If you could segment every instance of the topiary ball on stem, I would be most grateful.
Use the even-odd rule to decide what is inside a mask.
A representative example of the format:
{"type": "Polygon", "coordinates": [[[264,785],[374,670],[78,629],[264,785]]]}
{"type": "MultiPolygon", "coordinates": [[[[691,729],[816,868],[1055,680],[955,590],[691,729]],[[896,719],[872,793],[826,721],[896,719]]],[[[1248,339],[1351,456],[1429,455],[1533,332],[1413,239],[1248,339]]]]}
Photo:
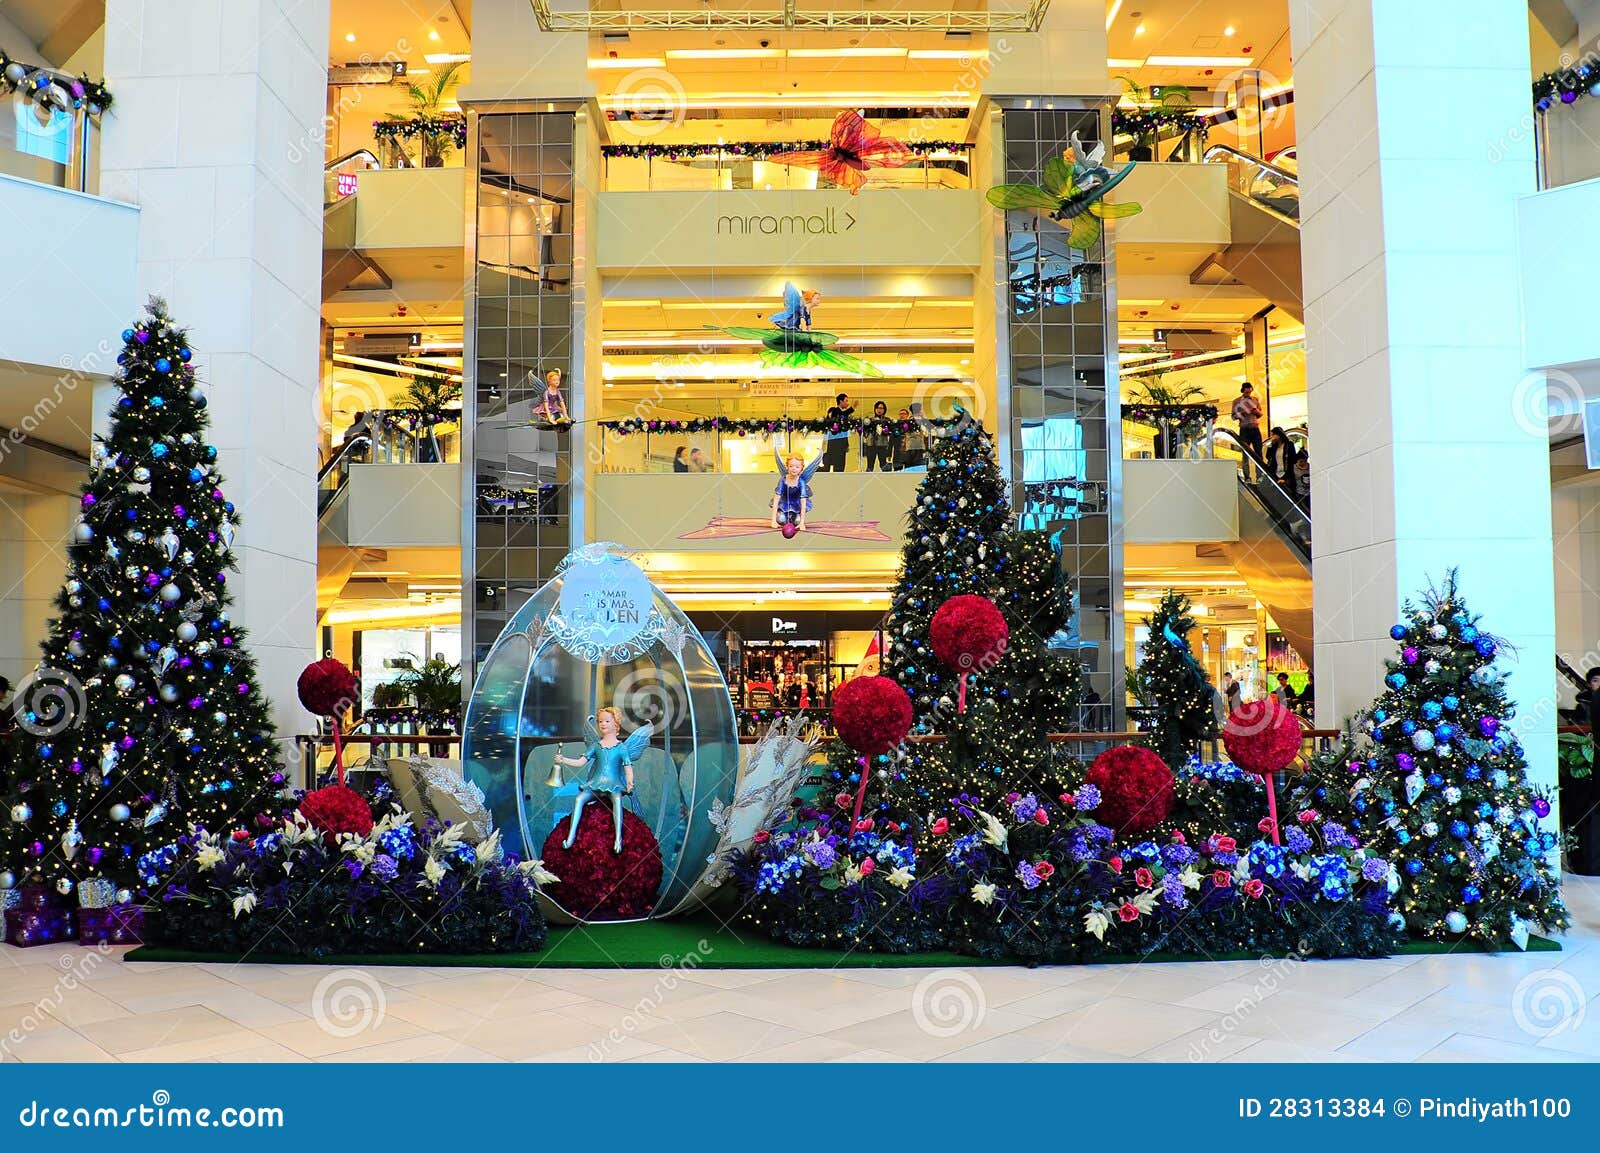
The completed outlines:
{"type": "Polygon", "coordinates": [[[336,844],[339,834],[350,833],[363,837],[371,832],[374,824],[369,803],[358,793],[344,785],[333,785],[306,793],[298,808],[312,826],[323,833],[330,844],[336,844]]]}
{"type": "Polygon", "coordinates": [[[1102,752],[1091,765],[1085,780],[1099,789],[1101,800],[1093,815],[1099,822],[1110,827],[1120,836],[1135,835],[1156,827],[1169,817],[1174,801],[1174,776],[1170,768],[1151,750],[1136,746],[1117,746],[1102,752]]]}
{"type": "Polygon", "coordinates": [[[297,686],[298,698],[307,710],[320,717],[336,717],[349,709],[358,699],[357,680],[353,672],[337,659],[327,658],[308,665],[299,676],[297,686]]]}
{"type": "Polygon", "coordinates": [[[1273,774],[1286,769],[1299,755],[1302,737],[1299,719],[1272,696],[1245,703],[1233,712],[1225,723],[1222,732],[1225,747],[1230,757],[1239,767],[1263,777],[1268,797],[1271,834],[1274,844],[1280,843],[1273,774]]]}
{"type": "Polygon", "coordinates": [[[930,643],[937,658],[960,675],[958,712],[964,712],[967,683],[969,675],[990,669],[1004,654],[1009,637],[1009,629],[1002,613],[990,599],[979,595],[965,594],[948,598],[935,613],[930,622],[930,643]]]}
{"type": "Polygon", "coordinates": [[[896,681],[884,676],[861,676],[848,681],[835,692],[832,717],[836,734],[859,755],[859,783],[850,828],[855,829],[859,821],[869,775],[868,758],[885,753],[901,744],[909,732],[913,717],[911,699],[896,681]]]}
{"type": "Polygon", "coordinates": [[[615,831],[609,804],[594,803],[585,808],[573,847],[563,847],[571,821],[570,815],[560,821],[545,840],[541,853],[545,867],[560,880],[543,886],[543,892],[566,912],[585,920],[620,920],[644,918],[653,911],[664,873],[660,847],[648,824],[631,812],[623,810],[622,853],[614,853],[615,831]]]}

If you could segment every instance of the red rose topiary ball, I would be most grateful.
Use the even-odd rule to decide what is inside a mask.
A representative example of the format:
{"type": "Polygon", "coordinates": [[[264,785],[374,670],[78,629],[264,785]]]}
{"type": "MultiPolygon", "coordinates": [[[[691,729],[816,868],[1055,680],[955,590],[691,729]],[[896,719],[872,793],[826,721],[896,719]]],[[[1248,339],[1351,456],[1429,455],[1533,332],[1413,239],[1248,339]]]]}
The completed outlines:
{"type": "Polygon", "coordinates": [[[614,825],[609,804],[594,803],[585,808],[573,847],[563,848],[572,817],[562,818],[541,847],[544,866],[560,880],[543,886],[544,893],[569,913],[586,920],[645,918],[653,910],[664,874],[660,847],[649,825],[630,811],[623,811],[622,853],[613,853],[614,825]]]}
{"type": "Polygon", "coordinates": [[[374,824],[370,806],[357,792],[343,785],[333,785],[306,793],[299,806],[299,810],[312,826],[325,834],[330,843],[335,842],[339,834],[352,833],[363,837],[371,832],[374,824]]]}
{"type": "Polygon", "coordinates": [[[933,615],[930,625],[930,644],[939,660],[959,673],[976,673],[991,667],[1004,653],[1009,637],[1009,628],[999,608],[988,598],[971,594],[963,594],[947,599],[933,615]]]}
{"type": "Polygon", "coordinates": [[[1287,768],[1299,754],[1302,740],[1302,730],[1298,718],[1274,698],[1268,697],[1243,704],[1229,716],[1222,729],[1224,745],[1229,756],[1239,767],[1259,775],[1271,774],[1287,768]]]}
{"type": "Polygon", "coordinates": [[[337,659],[327,658],[308,665],[299,676],[297,683],[298,697],[304,707],[315,715],[323,717],[337,717],[354,704],[359,697],[356,676],[337,659]]]}
{"type": "Polygon", "coordinates": [[[1095,759],[1086,777],[1086,783],[1094,785],[1101,793],[1101,802],[1093,812],[1094,819],[1123,836],[1142,833],[1162,823],[1170,813],[1174,802],[1174,776],[1170,768],[1151,750],[1135,746],[1118,746],[1106,750],[1095,759]]]}
{"type": "Polygon", "coordinates": [[[899,745],[909,732],[913,715],[910,698],[898,683],[885,676],[861,676],[846,682],[834,694],[832,718],[835,730],[841,739],[860,755],[869,756],[885,753],[899,745]]]}

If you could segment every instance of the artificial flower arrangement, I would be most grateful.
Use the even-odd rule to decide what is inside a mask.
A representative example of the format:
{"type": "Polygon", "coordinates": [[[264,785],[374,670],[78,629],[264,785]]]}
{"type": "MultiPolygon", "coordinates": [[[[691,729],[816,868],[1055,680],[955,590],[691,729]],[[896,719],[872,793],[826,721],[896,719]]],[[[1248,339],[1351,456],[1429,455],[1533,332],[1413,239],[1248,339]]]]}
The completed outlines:
{"type": "Polygon", "coordinates": [[[539,885],[555,881],[538,860],[520,861],[502,851],[498,830],[474,845],[465,840],[465,826],[429,822],[420,828],[396,805],[377,819],[352,820],[358,809],[342,794],[355,792],[338,786],[313,792],[278,827],[256,836],[242,829],[228,836],[199,829],[140,858],[138,866],[146,894],[149,943],[181,947],[203,941],[208,951],[315,957],[336,954],[480,953],[539,950],[546,935],[537,897],[539,885]]]}
{"type": "Polygon", "coordinates": [[[1392,951],[1402,938],[1389,898],[1398,881],[1390,862],[1369,852],[1345,828],[1304,811],[1281,847],[1262,839],[1245,846],[1220,833],[1195,843],[1181,831],[1120,848],[1113,830],[1093,819],[1102,799],[1097,786],[1086,784],[1055,799],[1012,792],[990,811],[968,794],[955,798],[951,813],[920,821],[919,849],[904,827],[844,829],[835,815],[801,809],[792,828],[767,833],[736,866],[746,919],[790,943],[901,952],[941,947],[981,956],[1032,962],[1072,962],[1162,952],[1213,956],[1233,952],[1311,956],[1376,956],[1392,951]]]}

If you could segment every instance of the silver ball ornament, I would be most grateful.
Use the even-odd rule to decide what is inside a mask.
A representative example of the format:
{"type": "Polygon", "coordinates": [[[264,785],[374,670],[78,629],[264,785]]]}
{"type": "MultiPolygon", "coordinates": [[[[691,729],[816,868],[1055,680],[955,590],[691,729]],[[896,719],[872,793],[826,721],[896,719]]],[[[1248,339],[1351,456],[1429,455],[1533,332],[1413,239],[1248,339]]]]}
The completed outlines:
{"type": "Polygon", "coordinates": [[[1429,635],[1432,639],[1440,641],[1444,640],[1448,635],[1448,630],[1444,625],[1436,623],[1429,628],[1429,635]]]}
{"type": "Polygon", "coordinates": [[[69,895],[73,890],[74,886],[74,882],[68,878],[62,878],[56,882],[56,890],[63,896],[69,895]]]}
{"type": "Polygon", "coordinates": [[[128,674],[124,673],[119,675],[115,678],[113,683],[118,692],[124,695],[132,691],[136,683],[133,677],[128,674]]]}
{"type": "Polygon", "coordinates": [[[94,531],[92,527],[85,523],[80,523],[75,527],[74,534],[75,540],[80,543],[85,543],[93,539],[94,535],[94,531]]]}
{"type": "Polygon", "coordinates": [[[1435,737],[1429,730],[1420,729],[1412,735],[1412,745],[1419,751],[1426,752],[1432,750],[1435,744],[1435,737]]]}
{"type": "Polygon", "coordinates": [[[171,583],[162,586],[160,590],[160,596],[162,601],[169,604],[175,603],[182,597],[182,592],[176,584],[171,583]]]}
{"type": "Polygon", "coordinates": [[[194,641],[198,634],[197,626],[191,622],[185,621],[178,626],[176,633],[179,640],[187,643],[194,641]]]}
{"type": "Polygon", "coordinates": [[[169,684],[163,684],[159,689],[158,694],[161,701],[169,704],[176,703],[180,696],[179,691],[175,685],[169,684]]]}
{"type": "Polygon", "coordinates": [[[119,822],[128,820],[131,816],[131,810],[129,806],[123,803],[116,803],[111,806],[109,810],[109,814],[112,820],[119,822]]]}
{"type": "Polygon", "coordinates": [[[130,903],[133,899],[133,895],[130,890],[124,889],[119,889],[116,894],[115,900],[118,905],[125,905],[130,903]]]}
{"type": "Polygon", "coordinates": [[[10,814],[11,820],[15,823],[20,824],[28,822],[32,817],[33,813],[31,807],[25,803],[20,803],[12,807],[10,814]]]}
{"type": "Polygon", "coordinates": [[[228,721],[228,714],[220,710],[213,714],[213,719],[216,724],[221,725],[225,725],[228,721]]]}
{"type": "Polygon", "coordinates": [[[134,469],[133,476],[135,481],[139,483],[145,483],[149,481],[151,477],[150,469],[142,465],[134,469]]]}
{"type": "Polygon", "coordinates": [[[15,887],[16,878],[14,873],[8,870],[0,871],[0,890],[11,889],[15,887]]]}

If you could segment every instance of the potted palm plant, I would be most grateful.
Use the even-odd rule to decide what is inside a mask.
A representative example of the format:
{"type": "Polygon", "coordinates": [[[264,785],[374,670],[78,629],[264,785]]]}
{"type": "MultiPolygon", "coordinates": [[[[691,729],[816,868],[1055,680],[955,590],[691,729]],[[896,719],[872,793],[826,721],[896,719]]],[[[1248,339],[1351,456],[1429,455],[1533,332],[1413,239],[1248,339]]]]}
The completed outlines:
{"type": "MultiPolygon", "coordinates": [[[[461,711],[461,666],[441,656],[436,656],[402,675],[396,682],[404,687],[418,711],[420,727],[437,735],[440,729],[453,730],[459,728],[461,711]]],[[[443,757],[449,754],[443,745],[430,747],[430,755],[443,757]]]]}
{"type": "Polygon", "coordinates": [[[1204,391],[1196,385],[1167,386],[1163,384],[1163,373],[1155,372],[1132,381],[1135,391],[1129,398],[1132,407],[1153,410],[1143,418],[1154,424],[1157,430],[1155,441],[1155,455],[1159,460],[1174,456],[1184,423],[1180,410],[1204,398],[1204,391]]]}
{"type": "Polygon", "coordinates": [[[456,85],[461,62],[444,67],[425,84],[408,84],[406,91],[409,107],[406,112],[389,113],[386,119],[391,122],[415,124],[420,148],[420,163],[423,168],[442,167],[457,143],[454,119],[446,115],[445,108],[456,85]]]}
{"type": "Polygon", "coordinates": [[[441,456],[435,429],[437,425],[457,419],[463,389],[459,382],[447,376],[431,375],[413,377],[402,399],[402,410],[420,434],[418,462],[438,462],[441,456]]]}

